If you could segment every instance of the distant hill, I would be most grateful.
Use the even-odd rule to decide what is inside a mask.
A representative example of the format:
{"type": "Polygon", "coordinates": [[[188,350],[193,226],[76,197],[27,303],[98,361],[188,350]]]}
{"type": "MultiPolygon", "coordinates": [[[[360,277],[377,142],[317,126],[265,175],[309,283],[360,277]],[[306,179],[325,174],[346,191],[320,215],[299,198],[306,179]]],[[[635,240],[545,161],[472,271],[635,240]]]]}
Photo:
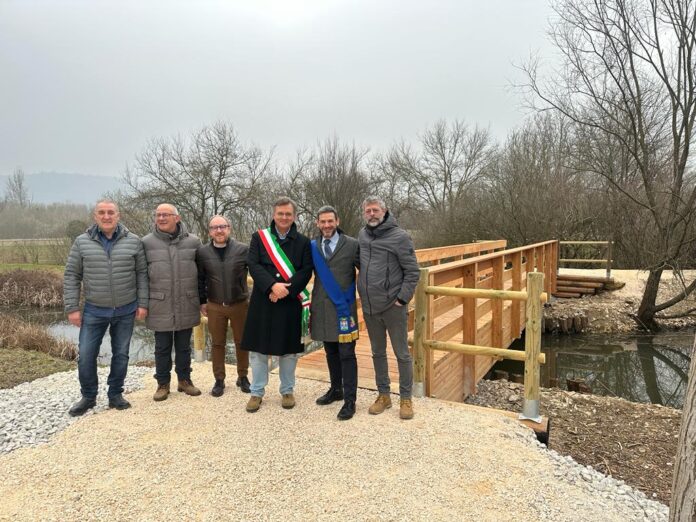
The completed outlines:
{"type": "MultiPolygon", "coordinates": [[[[69,202],[81,204],[92,204],[106,192],[114,191],[123,188],[121,181],[114,177],[65,173],[49,172],[26,174],[25,179],[33,203],[52,203],[69,202]]],[[[4,194],[8,175],[0,175],[0,198],[4,194]]]]}

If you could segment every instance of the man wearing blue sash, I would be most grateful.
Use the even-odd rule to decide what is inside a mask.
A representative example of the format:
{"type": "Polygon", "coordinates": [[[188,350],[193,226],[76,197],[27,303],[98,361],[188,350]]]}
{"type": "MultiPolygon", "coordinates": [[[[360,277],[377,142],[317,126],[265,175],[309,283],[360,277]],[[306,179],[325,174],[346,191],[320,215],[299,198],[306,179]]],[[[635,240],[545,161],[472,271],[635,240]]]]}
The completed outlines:
{"type": "Polygon", "coordinates": [[[320,405],[327,405],[344,399],[344,403],[337,416],[338,420],[348,420],[354,416],[357,387],[357,362],[355,354],[355,342],[358,337],[357,312],[355,295],[356,289],[356,270],[359,266],[359,248],[357,240],[344,234],[339,228],[339,220],[336,210],[330,206],[323,206],[318,210],[316,223],[321,235],[311,243],[315,275],[311,301],[311,336],[313,340],[322,341],[324,345],[330,377],[330,389],[315,401],[320,405]]]}

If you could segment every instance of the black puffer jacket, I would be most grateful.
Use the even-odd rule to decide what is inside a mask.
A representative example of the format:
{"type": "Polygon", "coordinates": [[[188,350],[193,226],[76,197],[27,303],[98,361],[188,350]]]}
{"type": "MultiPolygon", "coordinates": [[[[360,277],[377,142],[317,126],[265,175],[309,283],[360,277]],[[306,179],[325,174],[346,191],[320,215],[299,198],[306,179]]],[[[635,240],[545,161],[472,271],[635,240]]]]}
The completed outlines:
{"type": "Polygon", "coordinates": [[[407,304],[413,296],[419,277],[419,268],[416,258],[412,240],[405,230],[399,227],[395,219],[388,212],[383,222],[376,227],[363,226],[358,237],[360,252],[360,269],[358,279],[358,286],[363,312],[370,315],[380,313],[388,309],[398,299],[407,304]]]}

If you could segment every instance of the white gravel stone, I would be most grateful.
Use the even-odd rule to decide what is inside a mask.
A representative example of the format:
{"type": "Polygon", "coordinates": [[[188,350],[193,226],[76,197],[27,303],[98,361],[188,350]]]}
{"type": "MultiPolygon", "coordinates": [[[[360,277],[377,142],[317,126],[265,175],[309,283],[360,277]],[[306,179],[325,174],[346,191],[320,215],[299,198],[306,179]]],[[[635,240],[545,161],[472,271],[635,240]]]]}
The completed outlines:
{"type": "Polygon", "coordinates": [[[243,410],[248,397],[233,386],[234,367],[228,367],[228,388],[219,400],[208,395],[213,381],[209,363],[194,364],[194,380],[204,393],[198,398],[174,392],[162,403],[151,401],[155,386],[148,368],[130,368],[127,388],[135,391],[127,397],[134,407],[124,411],[107,410],[104,389],[96,412],[75,420],[67,415],[67,407],[80,397],[75,372],[55,375],[0,392],[0,432],[2,444],[0,494],[0,520],[288,520],[597,520],[608,521],[667,520],[667,507],[620,482],[539,445],[531,431],[509,419],[463,405],[424,399],[414,399],[415,419],[401,422],[395,407],[376,417],[366,414],[376,392],[359,389],[356,416],[346,423],[335,420],[340,404],[319,407],[313,401],[326,390],[326,383],[298,378],[296,390],[297,406],[291,410],[281,409],[277,376],[272,375],[260,411],[250,415],[243,410]]]}

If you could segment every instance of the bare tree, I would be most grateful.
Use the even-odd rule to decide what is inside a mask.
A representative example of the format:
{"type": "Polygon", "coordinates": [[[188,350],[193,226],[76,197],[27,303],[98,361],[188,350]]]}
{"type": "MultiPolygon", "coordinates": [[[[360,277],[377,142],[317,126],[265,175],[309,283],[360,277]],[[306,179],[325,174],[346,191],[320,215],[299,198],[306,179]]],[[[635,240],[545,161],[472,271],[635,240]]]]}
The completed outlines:
{"type": "Polygon", "coordinates": [[[26,182],[25,175],[22,169],[18,167],[8,179],[6,183],[5,198],[5,203],[13,203],[20,206],[22,208],[28,207],[31,203],[31,197],[26,182]]]}
{"type": "Polygon", "coordinates": [[[235,230],[249,227],[249,209],[257,208],[268,194],[270,177],[273,171],[272,151],[264,151],[257,147],[243,145],[231,124],[219,122],[192,133],[188,138],[155,139],[150,141],[142,152],[137,155],[133,167],[128,167],[123,179],[129,189],[126,198],[120,203],[133,207],[154,209],[158,203],[167,202],[174,204],[194,231],[203,237],[207,237],[207,222],[213,214],[225,214],[232,222],[235,230]]]}
{"type": "Polygon", "coordinates": [[[461,121],[456,120],[450,124],[442,120],[426,130],[419,138],[420,146],[417,151],[403,141],[392,148],[383,164],[382,172],[390,174],[390,178],[405,182],[408,186],[407,194],[422,213],[421,226],[429,228],[422,236],[427,239],[423,244],[442,244],[462,241],[468,238],[462,234],[463,212],[466,212],[472,188],[484,177],[495,151],[489,131],[477,127],[471,128],[461,121]]]}
{"type": "Polygon", "coordinates": [[[366,165],[367,150],[357,148],[354,144],[350,146],[341,144],[336,136],[319,144],[314,151],[300,151],[291,165],[287,185],[287,194],[298,202],[299,208],[298,224],[308,233],[314,234],[314,221],[317,209],[326,204],[336,207],[341,223],[341,227],[347,234],[355,236],[363,224],[359,205],[371,191],[372,186],[366,165]]]}
{"type": "Polygon", "coordinates": [[[526,65],[527,87],[535,96],[537,108],[560,111],[599,143],[614,142],[629,159],[628,167],[618,172],[599,162],[588,161],[588,171],[602,176],[636,209],[641,209],[649,218],[655,242],[644,242],[645,247],[652,252],[647,283],[636,319],[647,328],[658,329],[654,315],[682,300],[696,288],[696,281],[686,284],[679,294],[657,305],[657,294],[662,273],[667,268],[679,269],[684,261],[684,255],[694,240],[694,222],[696,203],[693,163],[690,157],[696,108],[696,3],[692,0],[560,0],[554,7],[559,17],[551,29],[551,37],[564,58],[562,66],[545,81],[538,77],[536,63],[526,65]]]}

